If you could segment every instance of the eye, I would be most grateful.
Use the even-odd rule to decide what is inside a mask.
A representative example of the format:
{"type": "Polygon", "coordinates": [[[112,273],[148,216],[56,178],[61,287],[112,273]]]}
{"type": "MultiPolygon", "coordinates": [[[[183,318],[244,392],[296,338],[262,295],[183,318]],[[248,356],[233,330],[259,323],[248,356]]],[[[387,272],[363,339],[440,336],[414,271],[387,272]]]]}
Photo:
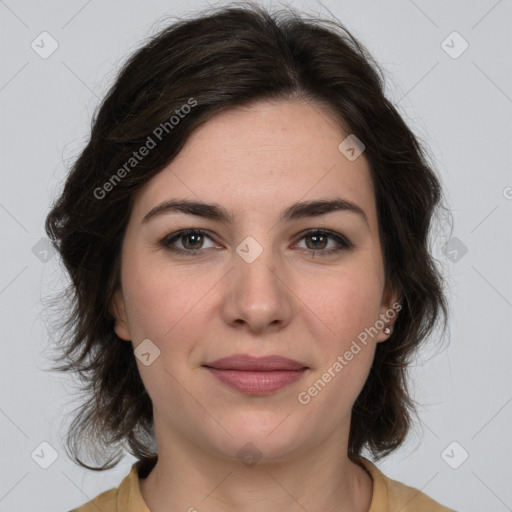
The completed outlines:
{"type": "Polygon", "coordinates": [[[165,248],[175,253],[189,255],[193,256],[201,254],[201,249],[209,249],[217,247],[210,236],[200,229],[187,229],[168,235],[160,242],[165,248]],[[203,245],[207,239],[213,242],[208,246],[203,245]]]}
{"type": "MultiPolygon", "coordinates": [[[[166,236],[160,243],[168,250],[174,253],[189,256],[197,256],[204,254],[205,250],[219,247],[205,231],[200,229],[186,229],[166,236]],[[204,245],[207,240],[211,241],[209,245],[204,245]]],[[[319,255],[326,256],[353,248],[353,244],[340,234],[329,230],[318,228],[302,233],[299,239],[298,245],[305,240],[305,247],[301,247],[313,257],[319,255]]]]}
{"type": "Polygon", "coordinates": [[[353,244],[343,236],[340,234],[329,230],[321,229],[314,229],[302,234],[298,242],[305,241],[305,250],[310,253],[313,257],[319,254],[322,256],[341,252],[352,248],[353,244]]]}

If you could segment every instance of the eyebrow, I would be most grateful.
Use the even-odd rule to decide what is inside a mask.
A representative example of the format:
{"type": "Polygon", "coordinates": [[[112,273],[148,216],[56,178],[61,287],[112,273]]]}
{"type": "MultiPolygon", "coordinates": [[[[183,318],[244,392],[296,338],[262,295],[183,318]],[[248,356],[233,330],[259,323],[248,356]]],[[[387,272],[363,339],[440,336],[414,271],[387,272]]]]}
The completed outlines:
{"type": "MultiPolygon", "coordinates": [[[[200,201],[184,200],[168,200],[156,206],[147,213],[142,220],[142,224],[157,216],[174,213],[183,213],[229,224],[233,223],[234,216],[230,211],[219,205],[200,201]]],[[[285,209],[281,214],[279,220],[280,223],[310,217],[315,217],[338,211],[353,213],[361,217],[369,228],[368,219],[363,209],[353,202],[340,198],[335,198],[328,200],[317,200],[301,202],[296,203],[285,209]]]]}

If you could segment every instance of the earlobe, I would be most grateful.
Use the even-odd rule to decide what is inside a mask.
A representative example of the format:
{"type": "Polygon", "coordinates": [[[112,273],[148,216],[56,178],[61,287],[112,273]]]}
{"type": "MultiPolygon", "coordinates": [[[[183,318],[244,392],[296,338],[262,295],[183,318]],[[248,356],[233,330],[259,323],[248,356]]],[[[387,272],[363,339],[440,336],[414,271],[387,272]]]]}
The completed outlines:
{"type": "Polygon", "coordinates": [[[400,295],[390,287],[386,285],[386,287],[381,304],[381,309],[380,318],[383,324],[381,331],[376,342],[386,341],[392,334],[394,329],[394,324],[400,311],[402,308],[400,295]]]}
{"type": "Polygon", "coordinates": [[[117,336],[122,339],[126,341],[130,341],[131,339],[124,300],[122,293],[119,289],[115,291],[112,300],[109,310],[114,318],[114,331],[117,336]]]}

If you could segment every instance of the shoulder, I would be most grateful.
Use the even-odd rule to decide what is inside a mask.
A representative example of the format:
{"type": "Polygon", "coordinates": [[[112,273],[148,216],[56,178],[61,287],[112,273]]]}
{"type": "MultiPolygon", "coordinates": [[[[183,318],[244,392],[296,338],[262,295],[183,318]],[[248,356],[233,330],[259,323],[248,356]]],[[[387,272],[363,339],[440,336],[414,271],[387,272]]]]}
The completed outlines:
{"type": "Polygon", "coordinates": [[[122,481],[119,487],[105,491],[97,496],[92,500],[70,511],[71,512],[123,512],[126,510],[130,510],[134,512],[149,512],[149,510],[144,502],[140,492],[139,481],[139,471],[142,467],[140,463],[134,463],[129,473],[122,481]]]}
{"type": "Polygon", "coordinates": [[[92,500],[86,503],[81,506],[70,511],[71,512],[98,512],[99,509],[103,512],[117,512],[117,495],[119,488],[115,488],[106,491],[102,493],[97,496],[92,500]]]}
{"type": "Polygon", "coordinates": [[[371,507],[369,512],[394,512],[399,509],[402,512],[457,512],[452,509],[445,507],[419,490],[387,477],[369,460],[362,457],[358,460],[364,468],[368,471],[372,478],[374,487],[371,507]]]}

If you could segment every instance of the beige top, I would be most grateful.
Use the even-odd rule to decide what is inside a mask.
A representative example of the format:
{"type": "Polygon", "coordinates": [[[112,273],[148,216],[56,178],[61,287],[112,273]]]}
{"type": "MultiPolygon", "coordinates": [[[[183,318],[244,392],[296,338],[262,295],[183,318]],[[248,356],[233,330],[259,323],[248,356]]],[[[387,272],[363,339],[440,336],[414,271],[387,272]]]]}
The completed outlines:
{"type": "MultiPolygon", "coordinates": [[[[417,489],[405,485],[397,481],[387,478],[372,462],[360,456],[359,460],[370,475],[373,481],[373,495],[369,512],[457,512],[441,505],[417,489]]],[[[70,512],[150,512],[141,495],[139,484],[139,478],[145,478],[155,464],[156,460],[150,464],[140,462],[133,464],[129,474],[124,478],[119,487],[103,492],[91,501],[70,512]]]]}

